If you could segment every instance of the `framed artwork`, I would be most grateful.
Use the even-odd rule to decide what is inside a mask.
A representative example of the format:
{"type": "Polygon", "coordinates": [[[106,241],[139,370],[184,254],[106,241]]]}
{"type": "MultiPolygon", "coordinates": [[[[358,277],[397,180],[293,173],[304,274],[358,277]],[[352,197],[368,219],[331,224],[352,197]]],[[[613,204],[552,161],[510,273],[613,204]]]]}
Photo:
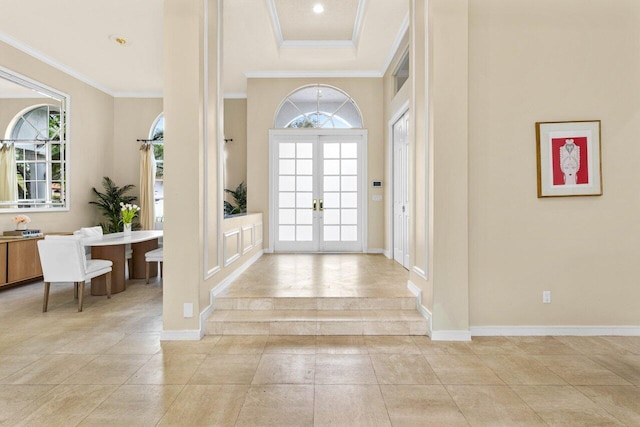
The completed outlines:
{"type": "Polygon", "coordinates": [[[599,119],[589,121],[555,122],[536,122],[537,151],[537,175],[538,197],[587,196],[595,196],[602,195],[601,163],[601,136],[599,119]]]}

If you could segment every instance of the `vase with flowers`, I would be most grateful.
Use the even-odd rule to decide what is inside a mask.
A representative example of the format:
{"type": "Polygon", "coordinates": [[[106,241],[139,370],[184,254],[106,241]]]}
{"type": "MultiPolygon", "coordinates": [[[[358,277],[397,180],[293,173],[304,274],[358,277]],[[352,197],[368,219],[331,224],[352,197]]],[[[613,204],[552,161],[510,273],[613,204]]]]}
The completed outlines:
{"type": "Polygon", "coordinates": [[[141,208],[134,204],[125,203],[121,202],[120,204],[121,208],[121,221],[123,225],[124,236],[130,236],[131,234],[132,224],[133,220],[137,214],[140,209],[141,208]]]}
{"type": "Polygon", "coordinates": [[[31,220],[28,216],[24,215],[18,215],[13,217],[13,221],[16,227],[16,230],[26,230],[27,228],[27,224],[31,222],[31,220]]]}

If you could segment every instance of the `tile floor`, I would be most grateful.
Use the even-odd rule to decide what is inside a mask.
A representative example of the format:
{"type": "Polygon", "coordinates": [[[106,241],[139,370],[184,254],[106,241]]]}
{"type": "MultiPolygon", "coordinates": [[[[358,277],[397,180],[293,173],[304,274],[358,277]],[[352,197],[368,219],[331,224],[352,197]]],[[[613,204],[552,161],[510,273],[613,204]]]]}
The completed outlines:
{"type": "Polygon", "coordinates": [[[506,337],[476,338],[470,343],[431,342],[427,337],[393,336],[208,336],[197,342],[160,342],[162,289],[158,282],[133,281],[125,292],[107,298],[86,296],[84,313],[77,313],[71,285],[53,286],[48,313],[41,313],[43,283],[36,283],[0,292],[0,425],[60,426],[89,425],[118,426],[174,425],[179,426],[303,426],[307,425],[364,426],[382,425],[405,426],[434,426],[640,425],[640,337],[506,337]]]}

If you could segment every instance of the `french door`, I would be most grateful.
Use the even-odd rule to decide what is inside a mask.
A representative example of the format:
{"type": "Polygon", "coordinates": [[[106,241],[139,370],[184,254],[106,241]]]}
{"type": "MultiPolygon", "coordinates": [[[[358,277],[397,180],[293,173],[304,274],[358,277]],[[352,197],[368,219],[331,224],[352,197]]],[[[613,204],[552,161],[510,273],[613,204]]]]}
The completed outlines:
{"type": "Polygon", "coordinates": [[[366,130],[348,131],[309,130],[305,131],[270,131],[271,171],[271,233],[274,251],[338,252],[363,251],[365,208],[364,163],[366,130]]]}

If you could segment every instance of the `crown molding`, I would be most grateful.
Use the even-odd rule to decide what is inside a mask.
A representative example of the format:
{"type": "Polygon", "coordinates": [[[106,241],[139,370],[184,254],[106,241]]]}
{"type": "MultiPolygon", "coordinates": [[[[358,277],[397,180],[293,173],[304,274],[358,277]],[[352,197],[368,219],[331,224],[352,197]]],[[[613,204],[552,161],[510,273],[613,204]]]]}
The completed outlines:
{"type": "Polygon", "coordinates": [[[378,71],[372,70],[362,70],[358,71],[343,70],[339,71],[259,71],[245,72],[245,76],[248,78],[380,78],[384,75],[378,71]]]}
{"type": "Polygon", "coordinates": [[[114,92],[112,96],[116,98],[163,98],[163,92],[114,92]]]}
{"type": "Polygon", "coordinates": [[[62,72],[83,82],[111,96],[115,95],[110,89],[69,67],[41,52],[24,43],[14,39],[5,33],[0,31],[0,41],[1,41],[35,58],[57,69],[62,72]]]}
{"type": "Polygon", "coordinates": [[[409,29],[409,13],[407,13],[392,45],[389,51],[381,69],[381,74],[384,75],[387,71],[391,63],[399,48],[403,38],[409,29]]]}

